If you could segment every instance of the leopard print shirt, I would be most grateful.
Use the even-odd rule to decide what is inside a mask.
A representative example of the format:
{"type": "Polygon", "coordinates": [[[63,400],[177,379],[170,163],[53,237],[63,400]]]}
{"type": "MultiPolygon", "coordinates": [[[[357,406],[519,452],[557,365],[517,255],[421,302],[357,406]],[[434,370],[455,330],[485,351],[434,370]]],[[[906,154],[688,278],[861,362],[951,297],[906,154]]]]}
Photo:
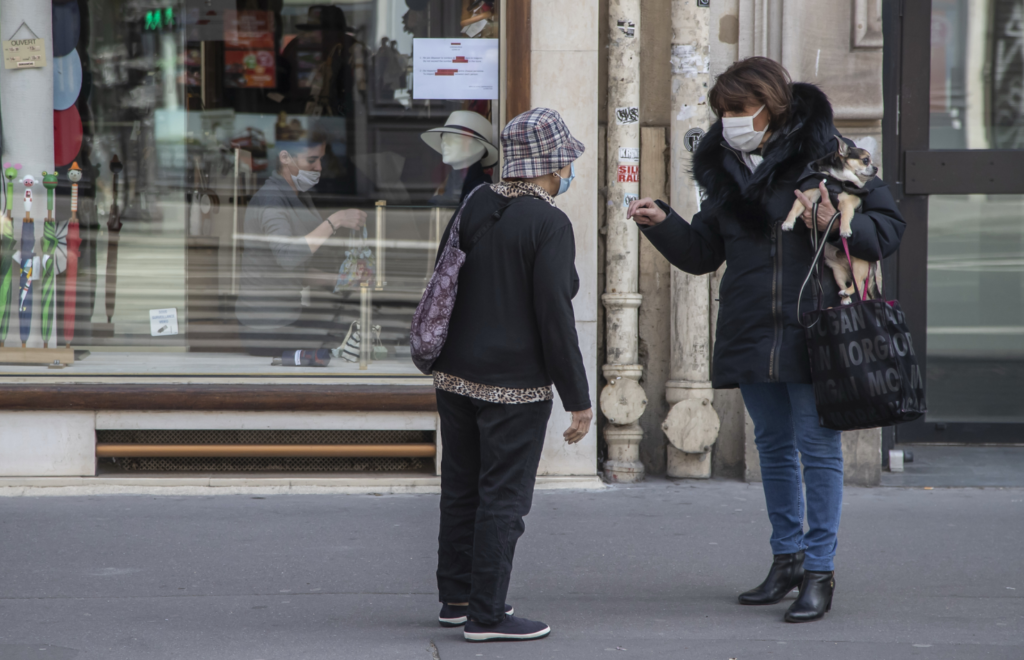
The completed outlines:
{"type": "Polygon", "coordinates": [[[551,386],[532,388],[511,388],[479,384],[458,377],[435,371],[433,375],[435,388],[444,391],[492,403],[503,404],[521,404],[542,402],[553,400],[553,392],[551,386]]]}
{"type": "Polygon", "coordinates": [[[502,181],[495,184],[491,184],[492,191],[501,196],[508,198],[514,198],[526,196],[532,196],[537,197],[548,203],[552,206],[556,206],[553,198],[544,190],[537,185],[522,181],[502,181]]]}

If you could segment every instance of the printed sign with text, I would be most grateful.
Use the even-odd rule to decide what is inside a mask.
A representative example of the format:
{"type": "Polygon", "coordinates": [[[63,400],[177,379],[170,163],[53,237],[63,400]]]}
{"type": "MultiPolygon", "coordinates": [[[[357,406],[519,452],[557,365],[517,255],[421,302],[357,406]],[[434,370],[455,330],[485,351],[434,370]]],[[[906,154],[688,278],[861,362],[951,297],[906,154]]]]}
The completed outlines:
{"type": "Polygon", "coordinates": [[[416,38],[414,42],[413,53],[414,81],[413,98],[417,100],[497,100],[499,87],[499,48],[497,39],[467,39],[461,40],[416,38]]]}

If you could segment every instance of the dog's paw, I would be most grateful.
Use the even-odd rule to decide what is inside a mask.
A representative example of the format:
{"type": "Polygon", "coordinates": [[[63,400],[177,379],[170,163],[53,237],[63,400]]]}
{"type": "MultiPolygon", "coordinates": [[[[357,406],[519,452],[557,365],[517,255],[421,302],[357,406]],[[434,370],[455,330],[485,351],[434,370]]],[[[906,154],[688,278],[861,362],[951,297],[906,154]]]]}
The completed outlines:
{"type": "Polygon", "coordinates": [[[793,230],[795,226],[795,221],[790,221],[788,220],[781,225],[782,231],[788,232],[793,230]]]}
{"type": "Polygon", "coordinates": [[[840,237],[849,239],[848,238],[852,237],[852,230],[847,231],[841,230],[840,231],[840,237]]]}
{"type": "Polygon", "coordinates": [[[851,297],[847,296],[842,298],[842,300],[841,304],[845,306],[846,305],[851,305],[853,301],[851,297]]]}

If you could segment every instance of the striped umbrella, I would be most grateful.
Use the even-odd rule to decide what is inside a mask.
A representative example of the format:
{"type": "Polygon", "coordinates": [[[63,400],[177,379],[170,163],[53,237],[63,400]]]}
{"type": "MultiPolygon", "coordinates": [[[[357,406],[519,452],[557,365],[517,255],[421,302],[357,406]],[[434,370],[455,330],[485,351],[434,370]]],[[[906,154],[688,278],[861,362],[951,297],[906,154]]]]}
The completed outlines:
{"type": "Polygon", "coordinates": [[[12,272],[14,255],[17,250],[13,227],[13,210],[14,182],[17,177],[20,164],[5,163],[3,173],[6,180],[5,214],[0,220],[0,347],[2,347],[8,333],[10,321],[10,304],[13,274],[12,272]]]}
{"type": "Polygon", "coordinates": [[[34,221],[27,215],[23,222],[19,263],[21,267],[20,280],[19,309],[20,335],[23,347],[25,347],[31,330],[32,302],[32,290],[33,268],[35,258],[34,249],[35,242],[34,237],[34,221]]]}
{"type": "Polygon", "coordinates": [[[82,177],[82,171],[75,161],[68,172],[68,176],[72,183],[71,212],[71,217],[67,225],[67,235],[66,239],[67,253],[67,262],[65,284],[64,309],[64,333],[65,345],[69,348],[74,338],[77,309],[77,286],[78,264],[81,246],[81,241],[77,214],[78,206],[78,183],[82,177]]]}
{"type": "Polygon", "coordinates": [[[113,174],[112,195],[113,200],[107,222],[108,232],[108,244],[106,272],[105,307],[107,322],[111,323],[115,308],[118,248],[119,242],[119,233],[122,227],[118,202],[118,176],[124,167],[115,153],[109,164],[110,170],[113,174]]]}
{"type": "Polygon", "coordinates": [[[44,225],[44,232],[41,248],[43,253],[42,262],[41,319],[41,332],[44,348],[48,347],[49,340],[52,335],[54,318],[55,314],[57,262],[55,255],[58,245],[57,230],[53,215],[54,205],[54,192],[58,184],[58,177],[56,172],[50,173],[43,171],[43,185],[47,192],[47,215],[44,225]]]}
{"type": "Polygon", "coordinates": [[[32,187],[36,180],[29,174],[22,181],[26,188],[24,201],[25,213],[23,220],[19,263],[21,267],[20,280],[19,311],[20,333],[22,347],[26,346],[31,329],[32,313],[32,291],[33,270],[35,258],[34,249],[35,245],[34,222],[31,217],[32,197],[32,187]]]}

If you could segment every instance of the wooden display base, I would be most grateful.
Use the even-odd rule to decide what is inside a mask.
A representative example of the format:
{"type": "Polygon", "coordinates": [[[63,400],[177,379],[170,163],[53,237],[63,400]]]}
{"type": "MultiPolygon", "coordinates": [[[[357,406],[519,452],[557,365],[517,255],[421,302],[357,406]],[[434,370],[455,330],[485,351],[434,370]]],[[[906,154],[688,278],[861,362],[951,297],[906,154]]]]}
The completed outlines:
{"type": "Polygon", "coordinates": [[[113,323],[91,323],[91,336],[95,338],[113,338],[115,330],[115,327],[113,323]]]}
{"type": "Polygon", "coordinates": [[[54,368],[61,368],[73,365],[75,360],[75,350],[70,348],[38,348],[4,347],[0,349],[0,364],[52,366],[54,368]]]}

